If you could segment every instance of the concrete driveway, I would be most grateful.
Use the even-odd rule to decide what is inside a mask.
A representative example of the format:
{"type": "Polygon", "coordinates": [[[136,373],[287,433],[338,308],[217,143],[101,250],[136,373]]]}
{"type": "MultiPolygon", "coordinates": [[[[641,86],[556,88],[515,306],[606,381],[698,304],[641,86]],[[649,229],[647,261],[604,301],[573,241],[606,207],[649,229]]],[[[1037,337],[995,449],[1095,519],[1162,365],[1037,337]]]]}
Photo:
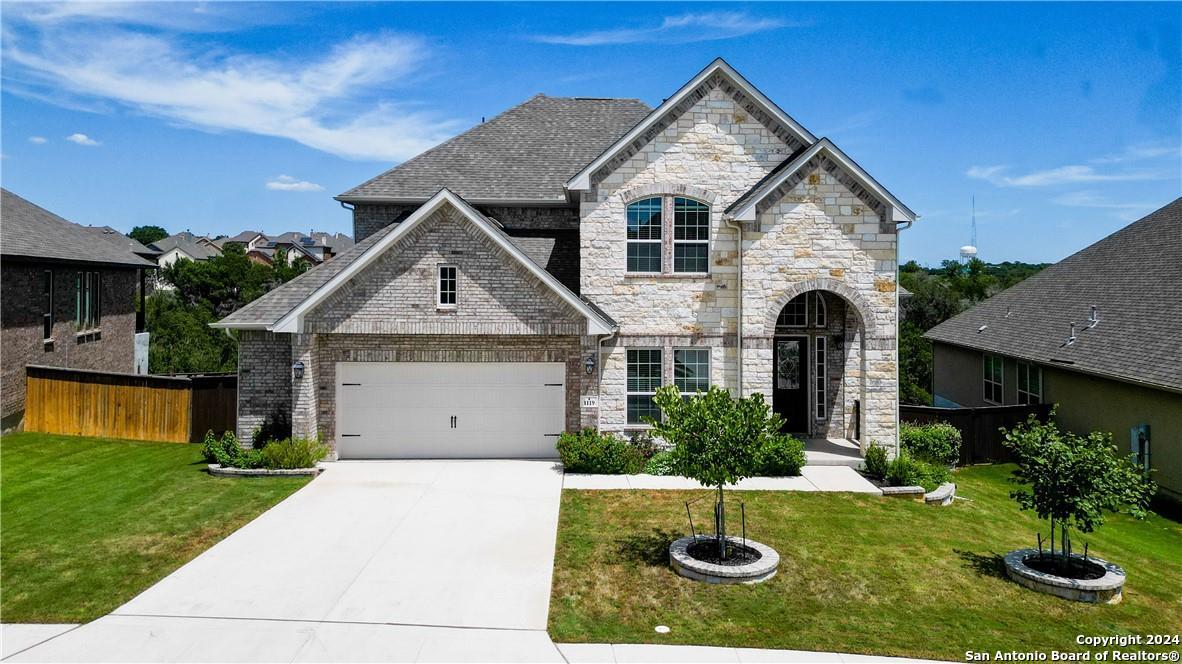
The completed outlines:
{"type": "Polygon", "coordinates": [[[561,659],[545,634],[562,476],[555,461],[477,461],[337,462],[310,484],[104,618],[16,655],[15,660],[117,661],[248,660],[252,661],[489,659],[546,660],[561,659]],[[463,632],[463,645],[454,637],[463,632]]]}

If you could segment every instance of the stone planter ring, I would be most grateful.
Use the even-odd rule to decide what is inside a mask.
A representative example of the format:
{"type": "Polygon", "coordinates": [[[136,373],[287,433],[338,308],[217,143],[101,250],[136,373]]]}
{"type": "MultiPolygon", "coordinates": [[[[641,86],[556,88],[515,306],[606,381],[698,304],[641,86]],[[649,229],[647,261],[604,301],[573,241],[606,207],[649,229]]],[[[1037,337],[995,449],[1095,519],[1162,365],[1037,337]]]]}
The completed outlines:
{"type": "Polygon", "coordinates": [[[1026,561],[1039,557],[1039,549],[1027,548],[1009,552],[1004,559],[1008,576],[1016,582],[1030,589],[1075,601],[1112,604],[1119,603],[1122,598],[1122,589],[1126,579],[1126,574],[1122,568],[1115,564],[1090,556],[1085,559],[1081,554],[1071,554],[1072,559],[1103,568],[1104,574],[1098,579],[1073,579],[1039,571],[1027,565],[1026,561]]]}
{"type": "Polygon", "coordinates": [[[759,559],[749,563],[740,565],[721,565],[700,560],[690,556],[688,548],[696,542],[705,540],[716,541],[713,537],[699,536],[695,538],[691,536],[676,540],[669,547],[670,564],[679,575],[698,581],[717,584],[758,583],[768,580],[776,574],[780,560],[778,553],[770,547],[758,542],[731,537],[726,539],[736,547],[744,545],[760,554],[759,559]]]}

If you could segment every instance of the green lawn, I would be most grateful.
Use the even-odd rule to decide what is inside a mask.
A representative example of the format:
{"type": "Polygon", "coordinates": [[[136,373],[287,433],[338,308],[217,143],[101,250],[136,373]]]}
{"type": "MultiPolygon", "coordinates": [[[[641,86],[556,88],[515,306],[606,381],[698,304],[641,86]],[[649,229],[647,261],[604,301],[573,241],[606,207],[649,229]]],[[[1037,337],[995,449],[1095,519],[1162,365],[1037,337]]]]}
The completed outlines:
{"type": "Polygon", "coordinates": [[[108,613],[304,485],[308,478],[215,478],[206,474],[198,445],[122,441],[23,433],[0,438],[0,618],[5,622],[85,622],[108,613]]]}
{"type": "MultiPolygon", "coordinates": [[[[981,466],[956,472],[960,500],[950,507],[928,506],[908,500],[836,493],[729,492],[731,525],[738,527],[737,500],[745,501],[749,536],[774,547],[783,557],[778,575],[766,583],[752,586],[710,586],[678,577],[667,565],[667,543],[688,531],[684,501],[704,493],[673,491],[563,491],[548,630],[557,642],[672,643],[849,652],[965,661],[965,650],[1076,650],[1076,635],[1176,633],[1182,624],[1182,524],[1154,515],[1142,522],[1118,515],[1092,535],[1074,537],[1079,550],[1087,540],[1092,553],[1124,566],[1129,575],[1122,604],[1113,606],[1076,603],[1029,591],[1004,578],[1003,553],[1033,543],[1038,523],[1008,498],[1010,466],[981,466]],[[654,625],[670,625],[671,634],[655,635],[654,625]]],[[[695,505],[695,524],[708,523],[709,498],[695,505]]]]}

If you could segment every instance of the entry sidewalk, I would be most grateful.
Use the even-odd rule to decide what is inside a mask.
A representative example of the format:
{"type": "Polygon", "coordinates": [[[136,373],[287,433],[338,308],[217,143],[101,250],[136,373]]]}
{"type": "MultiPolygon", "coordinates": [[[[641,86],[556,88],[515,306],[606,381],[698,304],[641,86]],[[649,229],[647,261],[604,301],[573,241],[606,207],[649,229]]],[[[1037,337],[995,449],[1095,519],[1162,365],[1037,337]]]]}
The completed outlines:
{"type": "MultiPolygon", "coordinates": [[[[881,495],[881,490],[849,466],[810,466],[803,467],[801,476],[772,478],[768,477],[748,478],[726,488],[740,490],[808,491],[865,493],[881,495]]],[[[625,489],[670,489],[691,490],[707,488],[693,480],[680,477],[648,475],[608,475],[566,474],[563,478],[563,489],[598,490],[625,489]]]]}

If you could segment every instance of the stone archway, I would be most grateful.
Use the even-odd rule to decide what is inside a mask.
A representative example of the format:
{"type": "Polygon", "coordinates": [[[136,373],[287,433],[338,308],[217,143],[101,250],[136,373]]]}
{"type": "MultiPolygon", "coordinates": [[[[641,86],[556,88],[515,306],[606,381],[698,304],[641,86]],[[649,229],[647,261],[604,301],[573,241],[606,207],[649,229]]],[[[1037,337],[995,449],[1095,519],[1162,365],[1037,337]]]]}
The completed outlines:
{"type": "Polygon", "coordinates": [[[869,303],[856,291],[840,281],[826,278],[818,278],[795,283],[780,294],[768,307],[765,313],[764,334],[768,337],[774,336],[778,317],[785,306],[796,297],[808,291],[828,291],[841,297],[855,309],[861,319],[867,338],[872,339],[878,337],[874,315],[869,303]]]}

